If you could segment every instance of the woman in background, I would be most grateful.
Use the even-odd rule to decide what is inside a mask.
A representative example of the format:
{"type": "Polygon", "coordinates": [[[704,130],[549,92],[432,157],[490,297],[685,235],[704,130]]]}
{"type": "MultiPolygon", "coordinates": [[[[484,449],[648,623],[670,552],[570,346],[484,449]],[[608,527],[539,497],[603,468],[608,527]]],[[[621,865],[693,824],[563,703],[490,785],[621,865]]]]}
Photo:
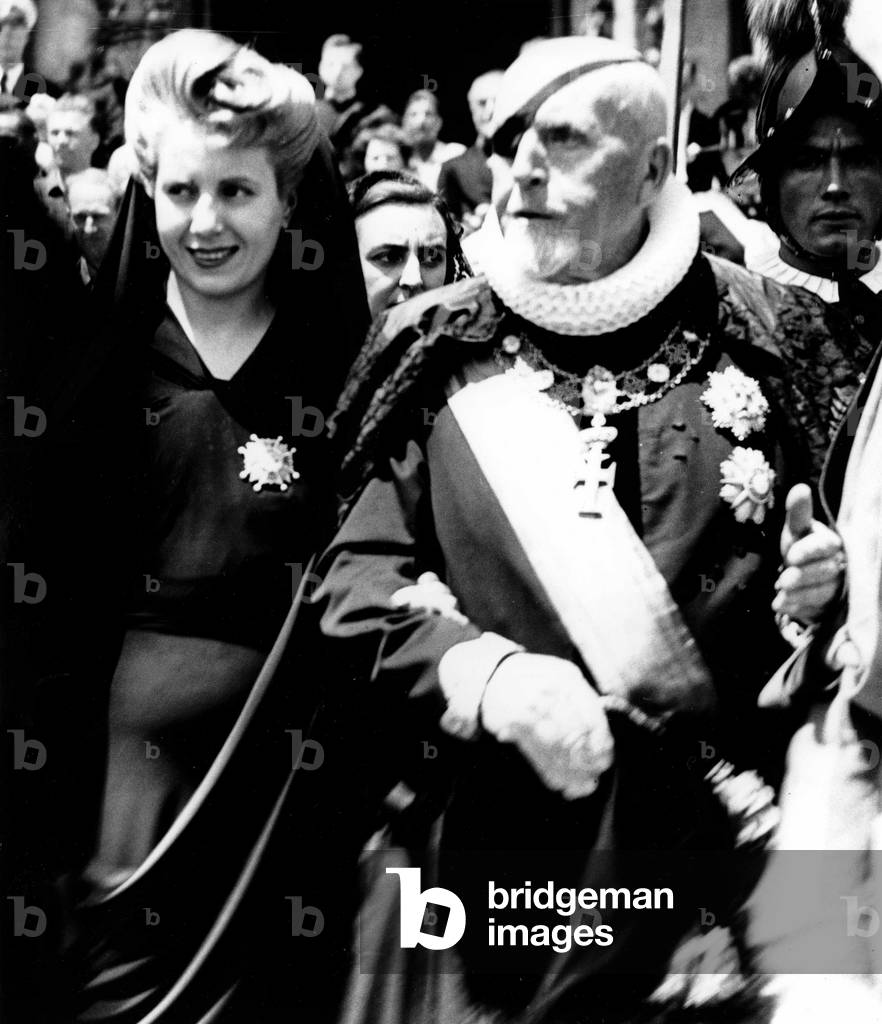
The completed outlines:
{"type": "Polygon", "coordinates": [[[379,171],[366,175],[350,186],[350,196],[355,223],[359,250],[371,316],[375,317],[383,311],[416,295],[470,275],[470,270],[459,243],[458,230],[443,200],[410,174],[399,171],[379,171]]]}

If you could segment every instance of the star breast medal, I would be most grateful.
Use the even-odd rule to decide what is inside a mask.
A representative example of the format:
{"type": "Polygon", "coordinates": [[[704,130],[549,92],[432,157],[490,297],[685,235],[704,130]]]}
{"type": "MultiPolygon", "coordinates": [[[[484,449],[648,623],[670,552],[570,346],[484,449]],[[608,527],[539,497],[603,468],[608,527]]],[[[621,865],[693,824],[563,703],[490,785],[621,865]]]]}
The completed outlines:
{"type": "Polygon", "coordinates": [[[293,456],[297,449],[283,442],[281,436],[274,438],[262,438],[252,433],[248,442],[238,447],[237,452],[243,456],[243,468],[239,475],[240,479],[246,480],[251,483],[255,492],[259,492],[265,487],[276,487],[281,491],[287,490],[290,483],[300,478],[300,473],[293,468],[293,456]]]}

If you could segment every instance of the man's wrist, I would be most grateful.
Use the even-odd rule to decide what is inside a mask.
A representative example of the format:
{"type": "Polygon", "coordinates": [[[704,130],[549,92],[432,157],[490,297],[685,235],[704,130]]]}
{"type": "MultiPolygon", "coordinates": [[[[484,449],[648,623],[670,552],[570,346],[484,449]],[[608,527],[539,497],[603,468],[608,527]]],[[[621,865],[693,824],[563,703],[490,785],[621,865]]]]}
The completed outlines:
{"type": "Polygon", "coordinates": [[[448,733],[464,740],[474,739],[481,731],[480,711],[485,691],[494,674],[503,661],[514,654],[525,652],[523,647],[495,633],[488,632],[475,639],[457,644],[446,652],[439,663],[438,675],[440,684],[448,703],[447,708],[441,720],[441,726],[448,733]]]}

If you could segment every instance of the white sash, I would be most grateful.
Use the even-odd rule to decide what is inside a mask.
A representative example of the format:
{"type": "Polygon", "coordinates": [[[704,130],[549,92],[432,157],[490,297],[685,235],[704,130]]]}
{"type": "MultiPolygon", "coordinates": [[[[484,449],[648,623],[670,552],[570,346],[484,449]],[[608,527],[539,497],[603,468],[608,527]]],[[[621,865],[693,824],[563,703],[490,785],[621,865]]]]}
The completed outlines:
{"type": "Polygon", "coordinates": [[[602,519],[580,518],[574,484],[581,462],[581,440],[570,416],[525,384],[509,375],[498,375],[463,386],[447,402],[555,610],[602,692],[619,694],[651,711],[700,710],[710,707],[715,699],[710,674],[660,572],[611,491],[606,487],[602,519]]]}

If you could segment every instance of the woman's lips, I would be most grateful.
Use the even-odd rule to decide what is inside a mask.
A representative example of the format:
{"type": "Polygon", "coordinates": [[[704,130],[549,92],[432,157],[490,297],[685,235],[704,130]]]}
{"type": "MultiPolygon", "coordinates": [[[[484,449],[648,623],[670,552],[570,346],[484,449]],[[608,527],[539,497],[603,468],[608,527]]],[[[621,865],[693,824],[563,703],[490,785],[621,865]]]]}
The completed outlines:
{"type": "Polygon", "coordinates": [[[196,264],[203,269],[213,269],[226,263],[238,252],[239,246],[233,246],[206,248],[187,248],[189,253],[196,264]]]}

